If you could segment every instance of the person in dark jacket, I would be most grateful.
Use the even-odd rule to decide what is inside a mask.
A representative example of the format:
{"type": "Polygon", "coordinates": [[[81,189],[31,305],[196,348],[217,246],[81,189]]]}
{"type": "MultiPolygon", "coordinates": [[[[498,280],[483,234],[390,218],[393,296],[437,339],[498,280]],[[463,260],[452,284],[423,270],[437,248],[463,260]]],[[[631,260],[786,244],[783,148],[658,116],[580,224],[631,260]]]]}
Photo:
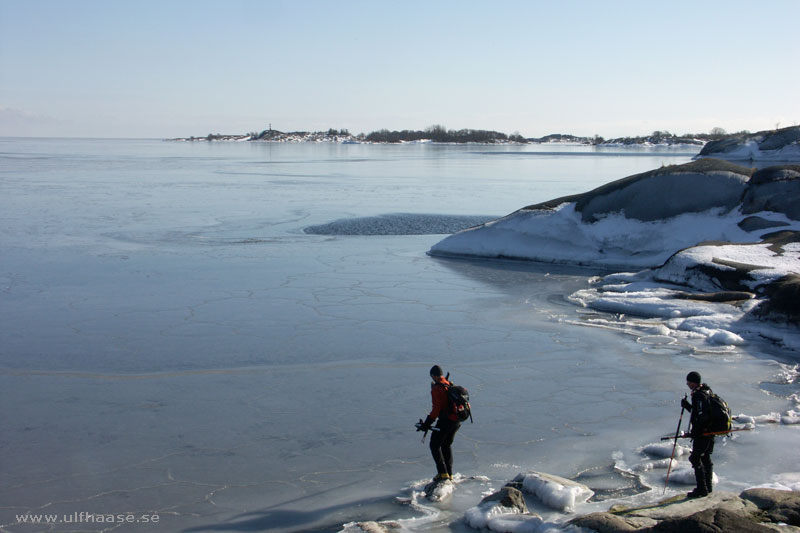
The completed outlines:
{"type": "Polygon", "coordinates": [[[431,385],[432,409],[419,429],[424,432],[430,430],[434,422],[436,422],[436,430],[431,433],[430,448],[437,470],[437,474],[433,481],[453,480],[453,465],[452,444],[456,433],[461,425],[459,419],[451,409],[447,394],[447,388],[452,385],[444,376],[440,366],[435,365],[430,369],[431,385]]]}
{"type": "Polygon", "coordinates": [[[694,469],[696,481],[696,488],[688,494],[688,498],[697,498],[707,496],[712,490],[713,464],[710,458],[714,448],[714,435],[703,435],[709,431],[711,415],[710,397],[711,391],[707,384],[703,383],[700,374],[693,371],[688,374],[686,378],[687,385],[691,391],[691,403],[684,398],[681,403],[682,407],[691,413],[690,424],[690,436],[693,442],[692,449],[689,459],[694,469]]]}

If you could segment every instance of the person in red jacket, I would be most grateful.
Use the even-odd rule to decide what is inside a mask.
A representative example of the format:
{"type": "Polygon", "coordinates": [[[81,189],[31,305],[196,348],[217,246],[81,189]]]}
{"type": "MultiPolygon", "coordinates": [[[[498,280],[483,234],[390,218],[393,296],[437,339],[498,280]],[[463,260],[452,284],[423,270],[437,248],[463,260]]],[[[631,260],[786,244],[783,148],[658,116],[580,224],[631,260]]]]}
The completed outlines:
{"type": "Polygon", "coordinates": [[[455,435],[461,424],[458,418],[451,408],[446,389],[452,385],[444,376],[440,366],[435,365],[430,369],[431,385],[432,409],[419,429],[427,432],[437,420],[436,430],[431,433],[430,448],[437,470],[437,475],[433,481],[453,480],[453,464],[452,445],[455,435]]]}

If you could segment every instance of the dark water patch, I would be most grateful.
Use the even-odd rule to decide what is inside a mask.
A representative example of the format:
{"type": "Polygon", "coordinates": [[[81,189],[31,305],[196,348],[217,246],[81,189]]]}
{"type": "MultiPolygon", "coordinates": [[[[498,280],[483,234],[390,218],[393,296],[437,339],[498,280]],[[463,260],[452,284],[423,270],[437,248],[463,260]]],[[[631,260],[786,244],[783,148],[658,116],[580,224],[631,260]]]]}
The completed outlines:
{"type": "Polygon", "coordinates": [[[337,220],[327,224],[305,227],[304,232],[308,234],[325,235],[410,235],[451,234],[499,218],[495,216],[472,216],[398,213],[367,217],[363,217],[337,220]]]}

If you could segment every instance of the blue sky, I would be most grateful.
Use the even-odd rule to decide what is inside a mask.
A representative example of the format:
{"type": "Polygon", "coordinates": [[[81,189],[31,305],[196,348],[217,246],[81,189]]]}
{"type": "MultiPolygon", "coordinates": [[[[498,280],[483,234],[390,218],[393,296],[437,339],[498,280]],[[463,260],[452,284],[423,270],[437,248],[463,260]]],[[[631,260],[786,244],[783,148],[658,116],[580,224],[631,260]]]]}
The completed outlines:
{"type": "Polygon", "coordinates": [[[381,129],[421,129],[438,123],[452,129],[475,128],[538,136],[556,132],[611,137],[667,130],[679,133],[708,131],[712,128],[755,131],[800,123],[800,42],[797,38],[800,0],[683,2],[599,1],[327,1],[158,1],[0,0],[0,136],[166,137],[259,131],[269,126],[282,131],[344,129],[357,133],[381,129]]]}

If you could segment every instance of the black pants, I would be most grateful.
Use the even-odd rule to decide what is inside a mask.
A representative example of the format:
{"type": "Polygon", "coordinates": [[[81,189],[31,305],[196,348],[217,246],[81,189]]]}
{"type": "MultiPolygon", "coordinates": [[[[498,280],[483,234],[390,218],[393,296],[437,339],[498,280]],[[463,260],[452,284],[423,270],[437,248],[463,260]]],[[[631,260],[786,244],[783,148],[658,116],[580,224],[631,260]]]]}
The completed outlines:
{"type": "Polygon", "coordinates": [[[712,487],[713,465],[711,457],[714,447],[714,436],[709,437],[698,437],[693,439],[693,445],[689,460],[694,469],[697,483],[697,488],[699,492],[712,493],[712,487]]]}
{"type": "Polygon", "coordinates": [[[433,458],[435,462],[438,474],[448,474],[452,476],[453,472],[453,467],[452,444],[456,433],[460,427],[460,422],[439,419],[436,426],[439,431],[432,431],[430,442],[430,447],[433,458]]]}

